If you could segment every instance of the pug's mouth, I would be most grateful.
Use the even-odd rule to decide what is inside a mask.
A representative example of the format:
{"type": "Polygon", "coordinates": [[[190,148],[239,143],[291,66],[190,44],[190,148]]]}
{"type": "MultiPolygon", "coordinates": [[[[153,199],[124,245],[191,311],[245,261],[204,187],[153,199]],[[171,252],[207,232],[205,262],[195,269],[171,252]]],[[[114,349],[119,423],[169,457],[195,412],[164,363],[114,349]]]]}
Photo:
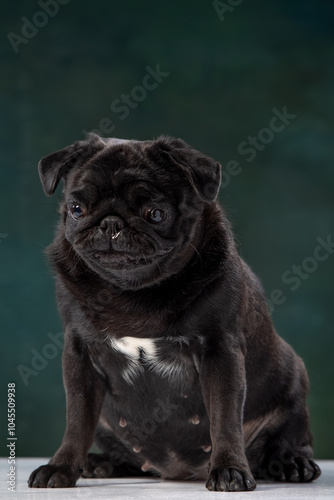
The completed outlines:
{"type": "Polygon", "coordinates": [[[93,254],[94,260],[103,267],[105,266],[117,270],[132,270],[159,264],[166,256],[172,252],[173,248],[169,248],[160,250],[153,254],[148,255],[142,254],[137,254],[137,255],[122,251],[122,252],[113,250],[109,251],[95,251],[93,254]]]}

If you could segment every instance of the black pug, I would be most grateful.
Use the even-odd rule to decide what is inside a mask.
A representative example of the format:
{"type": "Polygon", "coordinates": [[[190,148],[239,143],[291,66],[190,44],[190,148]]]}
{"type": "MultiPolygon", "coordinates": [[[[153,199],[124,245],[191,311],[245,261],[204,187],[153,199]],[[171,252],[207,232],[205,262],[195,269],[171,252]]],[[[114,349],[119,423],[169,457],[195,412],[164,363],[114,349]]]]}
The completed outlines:
{"type": "Polygon", "coordinates": [[[67,404],[67,427],[61,446],[49,462],[33,472],[29,479],[29,487],[72,487],[79,477],[115,477],[135,475],[155,475],[170,479],[202,479],[212,491],[239,491],[256,489],[255,478],[299,482],[313,481],[321,474],[314,460],[306,399],[308,380],[303,362],[274,330],[260,282],[238,254],[228,219],[216,200],[220,182],[220,164],[179,139],[168,137],[145,141],[105,139],[89,133],[87,140],[78,142],[41,160],[38,168],[46,196],[53,194],[60,180],[64,179],[64,199],[60,206],[61,217],[55,239],[47,251],[56,273],[57,299],[65,330],[63,373],[67,404]],[[103,454],[87,454],[94,438],[103,454]]]}

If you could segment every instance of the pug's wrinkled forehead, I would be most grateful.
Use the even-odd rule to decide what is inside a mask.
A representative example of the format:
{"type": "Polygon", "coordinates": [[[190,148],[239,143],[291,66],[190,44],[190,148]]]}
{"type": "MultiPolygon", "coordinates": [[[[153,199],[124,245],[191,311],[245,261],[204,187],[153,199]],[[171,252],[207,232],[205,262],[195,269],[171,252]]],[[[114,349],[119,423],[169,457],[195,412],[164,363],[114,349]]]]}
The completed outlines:
{"type": "Polygon", "coordinates": [[[94,134],[88,134],[86,141],[79,141],[42,159],[39,163],[39,171],[41,180],[45,193],[49,196],[53,194],[61,179],[66,180],[78,171],[80,176],[84,170],[93,171],[98,182],[116,182],[116,172],[122,180],[133,177],[139,178],[144,175],[143,180],[168,186],[170,183],[175,186],[180,183],[185,186],[191,187],[200,199],[207,202],[213,201],[217,196],[220,184],[221,165],[211,158],[196,150],[180,139],[162,136],[155,140],[144,141],[117,139],[119,138],[102,138],[94,134]]]}

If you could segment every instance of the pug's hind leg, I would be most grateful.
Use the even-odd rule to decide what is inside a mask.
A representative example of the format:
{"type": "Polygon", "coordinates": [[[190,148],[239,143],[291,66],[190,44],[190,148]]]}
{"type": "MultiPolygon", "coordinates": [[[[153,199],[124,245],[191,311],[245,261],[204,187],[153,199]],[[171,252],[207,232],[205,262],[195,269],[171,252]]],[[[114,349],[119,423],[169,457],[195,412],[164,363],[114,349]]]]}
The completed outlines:
{"type": "Polygon", "coordinates": [[[87,460],[85,466],[81,474],[82,477],[89,478],[106,478],[113,477],[114,467],[109,459],[108,454],[102,454],[88,453],[87,460]]]}
{"type": "MultiPolygon", "coordinates": [[[[152,474],[148,472],[143,472],[140,468],[128,463],[125,463],[114,465],[112,456],[107,454],[102,454],[88,453],[87,459],[85,467],[81,474],[82,477],[89,478],[113,478],[120,477],[143,476],[152,476],[152,474]]],[[[116,463],[118,462],[116,459],[116,463]]]]}
{"type": "Polygon", "coordinates": [[[300,415],[294,419],[292,415],[290,420],[281,426],[277,431],[276,436],[271,436],[267,442],[265,448],[264,459],[261,466],[255,471],[255,477],[262,479],[267,479],[279,481],[296,482],[310,482],[315,480],[321,475],[321,471],[318,465],[313,461],[312,437],[308,427],[308,416],[305,408],[304,415],[300,415]]]}
{"type": "Polygon", "coordinates": [[[302,457],[298,452],[292,453],[288,451],[278,450],[270,455],[259,469],[253,475],[258,479],[267,479],[286,482],[310,482],[316,480],[321,475],[321,471],[319,467],[312,458],[302,457]]]}

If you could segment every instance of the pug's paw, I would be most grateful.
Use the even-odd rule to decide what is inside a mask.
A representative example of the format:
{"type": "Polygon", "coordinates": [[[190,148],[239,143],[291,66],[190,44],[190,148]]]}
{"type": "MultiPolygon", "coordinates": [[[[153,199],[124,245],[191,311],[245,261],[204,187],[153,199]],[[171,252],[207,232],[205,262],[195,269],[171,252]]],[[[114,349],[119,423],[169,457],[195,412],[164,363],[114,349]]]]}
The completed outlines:
{"type": "Polygon", "coordinates": [[[206,484],[207,489],[211,491],[248,491],[256,489],[256,483],[253,477],[250,472],[246,471],[239,470],[235,468],[216,468],[211,471],[208,480],[206,484]]]}
{"type": "Polygon", "coordinates": [[[108,455],[89,453],[87,459],[86,465],[81,474],[82,477],[89,478],[108,478],[113,477],[114,468],[109,459],[108,455]]]}
{"type": "Polygon", "coordinates": [[[278,455],[276,454],[269,458],[265,466],[256,471],[255,476],[260,479],[272,480],[285,482],[310,482],[316,480],[321,475],[321,471],[318,465],[311,459],[304,457],[296,457],[281,453],[283,454],[278,455]]]}
{"type": "Polygon", "coordinates": [[[61,488],[74,487],[78,478],[80,474],[80,468],[73,469],[67,465],[52,465],[49,464],[41,466],[31,473],[28,482],[28,487],[39,488],[61,488]]]}

